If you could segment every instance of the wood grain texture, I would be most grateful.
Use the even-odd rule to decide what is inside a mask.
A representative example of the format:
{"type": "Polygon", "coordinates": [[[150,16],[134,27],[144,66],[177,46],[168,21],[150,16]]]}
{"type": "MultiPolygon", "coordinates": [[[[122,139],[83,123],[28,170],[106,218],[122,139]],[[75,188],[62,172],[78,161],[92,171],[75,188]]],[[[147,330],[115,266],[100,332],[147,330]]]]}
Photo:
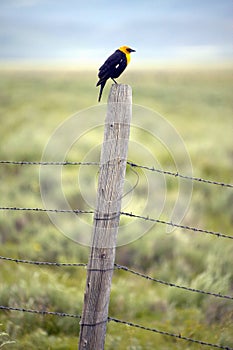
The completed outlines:
{"type": "Polygon", "coordinates": [[[110,297],[111,284],[115,258],[115,250],[117,239],[124,182],[126,166],[132,109],[132,91],[129,85],[114,84],[111,88],[108,101],[107,115],[105,122],[104,140],[102,147],[100,163],[100,172],[98,186],[97,200],[92,239],[92,244],[89,257],[86,287],[84,298],[84,305],[80,327],[80,331],[79,350],[100,350],[104,349],[104,345],[108,315],[108,309],[110,297]]]}

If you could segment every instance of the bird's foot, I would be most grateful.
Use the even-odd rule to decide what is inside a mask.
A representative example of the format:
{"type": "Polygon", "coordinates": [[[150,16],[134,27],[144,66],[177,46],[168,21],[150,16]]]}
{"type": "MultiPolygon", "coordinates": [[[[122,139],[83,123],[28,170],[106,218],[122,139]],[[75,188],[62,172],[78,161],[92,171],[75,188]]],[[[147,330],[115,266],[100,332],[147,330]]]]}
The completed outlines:
{"type": "Polygon", "coordinates": [[[113,83],[118,84],[116,80],[114,78],[110,78],[115,82],[113,83]]]}

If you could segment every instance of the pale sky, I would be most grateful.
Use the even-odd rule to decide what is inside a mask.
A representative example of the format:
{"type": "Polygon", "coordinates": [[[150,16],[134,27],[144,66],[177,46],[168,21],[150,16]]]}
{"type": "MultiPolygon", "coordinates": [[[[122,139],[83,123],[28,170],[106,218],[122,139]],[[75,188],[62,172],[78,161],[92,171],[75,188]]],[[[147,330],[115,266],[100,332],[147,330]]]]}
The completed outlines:
{"type": "Polygon", "coordinates": [[[0,61],[37,61],[91,63],[99,62],[120,46],[126,44],[137,50],[135,57],[136,62],[175,62],[183,61],[188,63],[197,62],[210,63],[214,62],[229,61],[233,62],[233,0],[225,0],[120,0],[116,1],[104,0],[89,0],[84,1],[76,0],[0,0],[0,61]]]}

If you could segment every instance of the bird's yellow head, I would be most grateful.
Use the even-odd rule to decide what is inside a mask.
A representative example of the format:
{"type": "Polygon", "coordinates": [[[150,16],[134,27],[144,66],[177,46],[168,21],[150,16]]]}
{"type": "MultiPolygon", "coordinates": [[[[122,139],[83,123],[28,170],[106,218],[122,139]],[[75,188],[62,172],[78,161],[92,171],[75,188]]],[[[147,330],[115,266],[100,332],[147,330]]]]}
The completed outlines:
{"type": "Polygon", "coordinates": [[[135,52],[136,50],[129,48],[131,47],[126,46],[122,46],[118,49],[121,51],[125,53],[126,54],[130,54],[131,52],[135,52]]]}
{"type": "Polygon", "coordinates": [[[130,54],[131,52],[135,52],[137,51],[127,46],[122,46],[118,49],[121,51],[126,55],[127,61],[127,65],[130,61],[130,54]]]}

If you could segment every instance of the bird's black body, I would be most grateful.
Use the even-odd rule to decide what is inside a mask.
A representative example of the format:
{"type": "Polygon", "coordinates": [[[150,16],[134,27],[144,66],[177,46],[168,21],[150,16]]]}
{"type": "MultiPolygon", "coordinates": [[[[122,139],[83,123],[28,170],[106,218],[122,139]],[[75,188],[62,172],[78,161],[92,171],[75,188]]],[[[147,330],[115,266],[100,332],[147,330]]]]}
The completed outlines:
{"type": "Polygon", "coordinates": [[[126,46],[127,53],[124,53],[121,49],[117,49],[104,63],[99,69],[98,77],[99,79],[96,86],[100,86],[100,90],[99,97],[98,101],[100,102],[102,94],[102,92],[107,80],[110,78],[116,83],[115,78],[118,78],[125,69],[127,66],[128,61],[127,58],[127,54],[128,56],[130,52],[136,51],[127,47],[126,46]]]}
{"type": "Polygon", "coordinates": [[[102,80],[106,80],[110,78],[118,78],[120,75],[125,69],[127,65],[127,61],[126,56],[123,52],[118,49],[109,57],[99,69],[99,73],[98,76],[100,80],[97,84],[98,85],[102,80]]]}

